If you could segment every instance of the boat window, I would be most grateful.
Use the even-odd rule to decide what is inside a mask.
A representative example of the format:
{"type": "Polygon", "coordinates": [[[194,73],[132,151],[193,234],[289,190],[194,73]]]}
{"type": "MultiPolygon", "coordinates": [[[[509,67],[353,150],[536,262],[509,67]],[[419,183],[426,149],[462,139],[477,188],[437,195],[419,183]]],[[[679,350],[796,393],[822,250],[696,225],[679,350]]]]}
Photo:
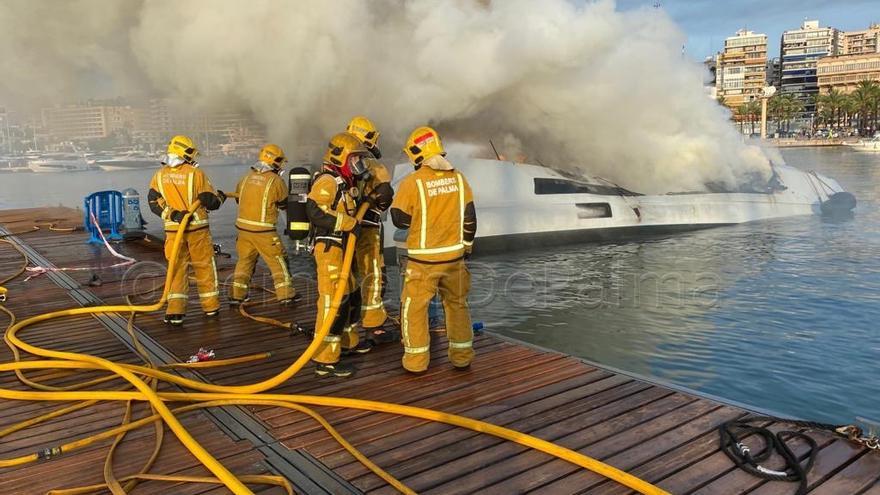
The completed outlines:
{"type": "Polygon", "coordinates": [[[612,218],[612,211],[609,203],[576,203],[578,219],[612,218]]]}
{"type": "Polygon", "coordinates": [[[586,194],[624,196],[636,196],[638,194],[619,187],[604,185],[592,184],[565,179],[551,178],[534,178],[534,187],[535,195],[568,194],[586,194]]]}

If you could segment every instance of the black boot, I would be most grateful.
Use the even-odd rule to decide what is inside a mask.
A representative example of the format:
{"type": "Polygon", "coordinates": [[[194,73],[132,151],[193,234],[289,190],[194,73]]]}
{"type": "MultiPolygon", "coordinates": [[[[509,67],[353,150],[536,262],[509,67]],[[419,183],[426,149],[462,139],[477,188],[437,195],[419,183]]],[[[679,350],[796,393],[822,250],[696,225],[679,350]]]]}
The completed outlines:
{"type": "Polygon", "coordinates": [[[166,314],[164,318],[163,317],[163,322],[169,325],[174,326],[182,326],[184,319],[184,314],[166,314]]]}
{"type": "Polygon", "coordinates": [[[320,377],[328,376],[341,377],[349,377],[354,374],[355,370],[352,366],[336,362],[338,363],[331,364],[317,363],[315,370],[316,375],[320,377]]]}

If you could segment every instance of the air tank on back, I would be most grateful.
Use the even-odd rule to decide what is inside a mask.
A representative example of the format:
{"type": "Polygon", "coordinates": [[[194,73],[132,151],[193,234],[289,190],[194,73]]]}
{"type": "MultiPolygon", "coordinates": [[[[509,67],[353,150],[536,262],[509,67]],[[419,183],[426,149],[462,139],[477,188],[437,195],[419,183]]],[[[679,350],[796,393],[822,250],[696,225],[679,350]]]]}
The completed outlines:
{"type": "Polygon", "coordinates": [[[285,233],[294,243],[297,251],[307,248],[310,226],[306,210],[306,203],[312,180],[312,175],[308,168],[301,166],[290,170],[288,179],[289,191],[287,202],[287,222],[285,233]]]}

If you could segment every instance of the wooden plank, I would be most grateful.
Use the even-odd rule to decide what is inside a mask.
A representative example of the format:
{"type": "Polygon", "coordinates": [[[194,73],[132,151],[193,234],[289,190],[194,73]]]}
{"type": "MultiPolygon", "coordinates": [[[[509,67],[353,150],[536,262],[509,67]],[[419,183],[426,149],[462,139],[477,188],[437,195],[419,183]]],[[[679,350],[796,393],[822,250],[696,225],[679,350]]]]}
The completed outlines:
{"type": "Polygon", "coordinates": [[[858,495],[880,495],[880,479],[876,478],[875,479],[870,486],[858,495]]]}
{"type": "Polygon", "coordinates": [[[816,495],[834,495],[848,493],[858,493],[869,488],[875,484],[880,476],[880,457],[867,452],[863,455],[813,490],[809,493],[816,495]]]}
{"type": "MultiPolygon", "coordinates": [[[[656,482],[662,475],[705,456],[717,448],[717,439],[714,434],[716,426],[725,421],[741,416],[743,412],[732,408],[723,407],[683,424],[616,454],[601,460],[650,482],[656,482]]],[[[551,492],[568,486],[580,486],[594,493],[629,493],[627,489],[594,473],[570,467],[571,474],[563,476],[548,484],[530,490],[551,492]]]]}
{"type": "MultiPolygon", "coordinates": [[[[657,433],[665,431],[674,426],[697,419],[708,413],[717,412],[717,406],[703,401],[689,401],[689,397],[676,394],[656,403],[649,404],[621,418],[616,418],[611,429],[602,424],[592,429],[558,438],[556,442],[595,458],[602,459],[619,452],[639,448],[643,439],[651,438],[657,433]]],[[[521,466],[534,462],[532,476],[526,477],[516,475],[494,481],[488,486],[481,487],[481,492],[490,493],[502,493],[523,492],[541,487],[565,474],[571,473],[574,467],[569,463],[555,459],[547,461],[547,457],[531,451],[518,455],[515,466],[521,466]]],[[[559,485],[557,489],[561,493],[569,492],[573,487],[583,486],[578,484],[559,485]]],[[[514,473],[520,474],[514,469],[514,473]]]]}
{"type": "MultiPolygon", "coordinates": [[[[497,425],[507,425],[513,421],[536,414],[545,413],[563,405],[577,397],[593,395],[599,391],[614,387],[629,380],[600,371],[580,374],[548,385],[541,382],[533,383],[534,388],[520,393],[513,393],[501,400],[478,406],[461,413],[468,417],[485,420],[497,425]]],[[[413,456],[423,452],[441,448],[446,444],[458,442],[478,434],[439,423],[406,419],[395,422],[395,431],[386,436],[370,435],[369,432],[347,434],[346,438],[358,445],[365,455],[375,456],[381,453],[386,456],[389,446],[395,449],[404,449],[413,456]],[[429,443],[435,444],[431,447],[425,447],[429,443]]],[[[324,463],[342,473],[342,468],[350,466],[355,469],[362,466],[358,463],[353,463],[348,455],[341,453],[322,456],[324,463]]]]}
{"type": "MultiPolygon", "coordinates": [[[[706,495],[724,495],[738,493],[746,493],[767,482],[761,478],[756,477],[741,469],[736,468],[733,463],[728,460],[731,469],[711,482],[698,488],[694,493],[706,495]]],[[[792,439],[789,444],[795,454],[803,461],[808,451],[809,444],[800,439],[792,439]]],[[[774,431],[782,429],[789,429],[785,424],[775,423],[770,425],[763,425],[774,431]]],[[[817,440],[819,449],[823,448],[833,441],[829,438],[821,438],[817,440]]],[[[748,443],[753,436],[747,436],[743,438],[748,443]]],[[[773,464],[769,467],[782,467],[773,464]]]]}
{"type": "MultiPolygon", "coordinates": [[[[546,455],[509,442],[505,442],[475,454],[471,454],[434,468],[420,476],[410,480],[414,489],[426,493],[473,493],[525,469],[532,469],[535,477],[544,477],[547,471],[543,466],[551,459],[546,455]]],[[[678,394],[658,394],[648,403],[632,403],[625,401],[613,408],[603,408],[546,425],[530,433],[569,448],[577,450],[631,430],[638,425],[663,415],[671,411],[690,410],[689,405],[697,403],[694,399],[678,394]]]]}
{"type": "MultiPolygon", "coordinates": [[[[847,441],[840,440],[834,442],[820,451],[813,469],[808,474],[808,486],[811,490],[842,469],[860,455],[863,450],[847,441]]],[[[770,495],[792,491],[790,483],[780,482],[767,482],[749,494],[756,495],[770,495]]]]}
{"type": "MultiPolygon", "coordinates": [[[[563,405],[544,411],[538,408],[533,408],[528,416],[517,418],[504,426],[526,433],[533,434],[542,427],[575,417],[579,414],[590,414],[589,418],[578,420],[583,422],[584,427],[596,424],[639,406],[669,395],[667,391],[660,391],[636,382],[619,382],[606,384],[604,389],[597,389],[585,399],[575,400],[576,406],[567,408],[563,405]]],[[[442,466],[474,453],[486,453],[491,449],[499,446],[505,441],[486,435],[463,434],[464,430],[452,429],[450,431],[422,442],[412,447],[394,448],[376,457],[386,467],[391,468],[395,476],[412,477],[428,471],[437,466],[442,466]]],[[[370,476],[363,478],[355,478],[353,483],[366,491],[385,484],[370,476]]],[[[480,465],[490,459],[482,459],[480,465]]],[[[387,445],[394,445],[390,441],[387,445]]]]}

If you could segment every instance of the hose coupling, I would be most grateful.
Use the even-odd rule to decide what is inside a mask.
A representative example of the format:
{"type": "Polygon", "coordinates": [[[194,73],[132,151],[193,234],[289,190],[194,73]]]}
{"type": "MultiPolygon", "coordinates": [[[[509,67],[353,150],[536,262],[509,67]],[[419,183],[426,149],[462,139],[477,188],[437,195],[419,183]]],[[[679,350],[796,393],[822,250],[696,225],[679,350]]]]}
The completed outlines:
{"type": "Polygon", "coordinates": [[[46,448],[36,453],[39,460],[48,460],[61,455],[62,451],[61,447],[54,447],[50,448],[46,448]]]}

